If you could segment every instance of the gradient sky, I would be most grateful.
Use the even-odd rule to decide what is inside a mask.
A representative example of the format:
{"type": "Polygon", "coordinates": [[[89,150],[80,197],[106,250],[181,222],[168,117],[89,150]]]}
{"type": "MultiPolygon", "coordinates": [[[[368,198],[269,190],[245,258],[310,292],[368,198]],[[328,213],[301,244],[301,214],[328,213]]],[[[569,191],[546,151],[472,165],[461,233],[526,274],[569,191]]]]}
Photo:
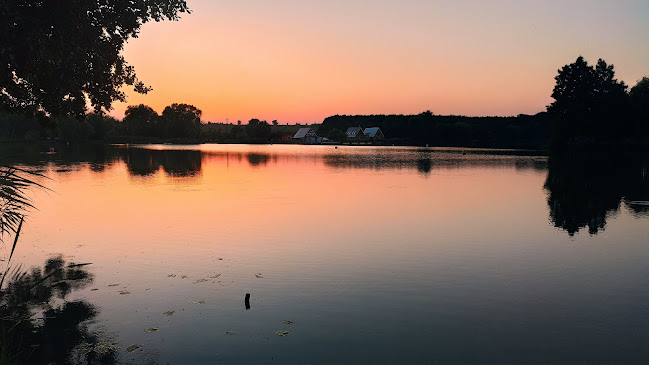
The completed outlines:
{"type": "Polygon", "coordinates": [[[558,68],[583,55],[590,64],[601,58],[614,65],[617,78],[632,86],[643,76],[649,75],[649,0],[630,1],[535,1],[333,0],[322,1],[268,0],[187,0],[193,14],[184,15],[180,21],[144,24],[139,38],[129,41],[124,53],[143,81],[155,89],[146,96],[128,91],[128,103],[115,103],[112,115],[121,118],[127,105],[147,104],[160,113],[168,105],[175,102],[192,104],[201,109],[204,121],[221,122],[258,118],[283,123],[320,122],[327,116],[338,114],[410,114],[430,110],[436,114],[458,114],[474,116],[532,114],[543,110],[552,100],[550,96],[558,68]]]}

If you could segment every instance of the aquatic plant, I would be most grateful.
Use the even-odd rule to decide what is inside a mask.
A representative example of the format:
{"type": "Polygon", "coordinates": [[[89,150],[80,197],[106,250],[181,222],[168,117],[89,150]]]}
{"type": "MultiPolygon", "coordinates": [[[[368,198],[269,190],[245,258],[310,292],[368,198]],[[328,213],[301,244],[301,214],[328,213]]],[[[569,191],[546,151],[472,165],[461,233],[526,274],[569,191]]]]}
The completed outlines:
{"type": "Polygon", "coordinates": [[[47,189],[47,188],[31,179],[34,177],[43,177],[43,175],[16,167],[0,167],[0,252],[2,252],[0,259],[4,267],[0,281],[0,290],[2,290],[2,286],[6,276],[10,268],[10,261],[13,255],[24,220],[26,211],[30,209],[34,208],[27,193],[33,187],[47,189]],[[7,242],[11,242],[13,237],[13,243],[9,254],[7,256],[7,242]]]}

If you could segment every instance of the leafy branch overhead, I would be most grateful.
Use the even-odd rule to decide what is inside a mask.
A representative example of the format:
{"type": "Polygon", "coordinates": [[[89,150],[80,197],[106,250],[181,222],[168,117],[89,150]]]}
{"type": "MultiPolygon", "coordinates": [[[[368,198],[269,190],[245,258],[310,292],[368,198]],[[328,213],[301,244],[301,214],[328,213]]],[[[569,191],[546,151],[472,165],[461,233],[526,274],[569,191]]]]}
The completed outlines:
{"type": "Polygon", "coordinates": [[[128,39],[137,37],[142,25],[148,21],[178,20],[181,13],[190,13],[185,0],[101,0],[95,1],[75,0],[53,1],[15,0],[0,0],[0,98],[0,109],[19,110],[30,112],[43,111],[50,115],[73,115],[81,118],[85,116],[87,100],[95,111],[110,110],[113,101],[125,101],[125,94],[120,88],[124,85],[132,86],[136,92],[146,93],[152,89],[137,78],[134,68],[126,62],[121,53],[128,39]]]}

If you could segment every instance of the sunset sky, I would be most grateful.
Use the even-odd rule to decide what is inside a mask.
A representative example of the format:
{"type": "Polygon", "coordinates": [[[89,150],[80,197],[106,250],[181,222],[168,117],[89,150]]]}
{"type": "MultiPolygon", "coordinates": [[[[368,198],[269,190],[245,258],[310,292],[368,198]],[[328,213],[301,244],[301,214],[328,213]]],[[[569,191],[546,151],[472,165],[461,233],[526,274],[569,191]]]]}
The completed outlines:
{"type": "Polygon", "coordinates": [[[179,22],[145,23],[139,38],[130,41],[125,48],[126,59],[134,66],[140,78],[155,90],[145,96],[129,91],[127,103],[115,103],[112,115],[121,118],[127,105],[145,103],[160,113],[168,105],[175,102],[192,104],[201,109],[204,121],[221,122],[258,118],[282,123],[320,122],[327,116],[338,114],[410,114],[430,110],[436,114],[458,114],[474,116],[532,114],[544,110],[549,103],[557,69],[583,55],[590,64],[601,58],[614,65],[617,77],[632,86],[643,76],[649,76],[649,1],[523,1],[343,0],[309,1],[301,0],[253,1],[187,0],[193,14],[185,14],[179,22]]]}

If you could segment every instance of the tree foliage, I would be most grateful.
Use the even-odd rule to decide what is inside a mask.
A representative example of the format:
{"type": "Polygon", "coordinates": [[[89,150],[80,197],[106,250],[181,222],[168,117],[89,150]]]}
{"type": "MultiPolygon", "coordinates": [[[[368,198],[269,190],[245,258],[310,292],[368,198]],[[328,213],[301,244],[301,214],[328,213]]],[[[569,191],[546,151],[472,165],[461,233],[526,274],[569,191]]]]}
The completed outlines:
{"type": "Polygon", "coordinates": [[[271,128],[269,124],[265,121],[261,121],[258,119],[251,119],[246,127],[247,134],[252,140],[252,142],[263,143],[267,141],[270,137],[271,132],[271,128]]]}
{"type": "Polygon", "coordinates": [[[137,37],[142,25],[148,21],[177,20],[182,12],[190,12],[184,0],[107,0],[89,1],[73,0],[51,1],[17,0],[0,0],[0,108],[35,112],[42,111],[50,115],[71,115],[81,118],[85,117],[87,100],[96,111],[109,110],[113,101],[125,101],[125,93],[120,89],[124,85],[133,86],[136,92],[145,93],[152,90],[137,78],[134,68],[128,64],[121,53],[127,40],[137,37]]]}
{"type": "Polygon", "coordinates": [[[645,136],[649,137],[649,77],[643,77],[630,91],[630,97],[633,107],[635,118],[638,122],[639,126],[639,131],[645,136]]]}
{"type": "Polygon", "coordinates": [[[558,132],[560,139],[569,139],[578,136],[585,136],[600,139],[610,136],[612,131],[623,132],[623,128],[617,124],[615,129],[610,128],[614,119],[628,119],[626,101],[627,103],[626,85],[622,82],[615,79],[614,65],[609,65],[600,58],[594,67],[589,65],[580,55],[575,62],[562,67],[555,78],[556,83],[551,96],[555,99],[548,108],[548,112],[559,121],[558,132]]]}
{"type": "Polygon", "coordinates": [[[123,120],[126,126],[129,135],[140,136],[147,136],[152,134],[158,121],[159,117],[157,113],[150,107],[143,104],[135,106],[128,106],[125,112],[125,116],[123,120]]]}
{"type": "Polygon", "coordinates": [[[202,111],[194,106],[194,105],[174,103],[163,110],[160,120],[161,126],[165,137],[177,138],[190,137],[196,137],[200,131],[201,119],[202,111]]]}

